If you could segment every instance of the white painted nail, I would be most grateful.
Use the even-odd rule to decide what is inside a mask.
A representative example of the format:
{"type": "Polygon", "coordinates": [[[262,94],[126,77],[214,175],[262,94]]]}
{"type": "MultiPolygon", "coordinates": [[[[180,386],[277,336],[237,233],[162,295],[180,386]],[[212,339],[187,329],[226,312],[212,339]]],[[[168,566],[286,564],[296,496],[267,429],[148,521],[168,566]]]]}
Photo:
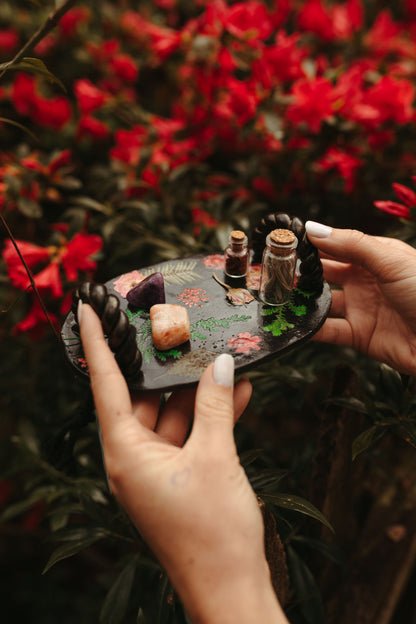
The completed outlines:
{"type": "Polygon", "coordinates": [[[215,360],[214,365],[213,376],[215,383],[227,387],[232,387],[234,382],[234,358],[229,354],[224,353],[218,356],[215,360]]]}
{"type": "Polygon", "coordinates": [[[77,318],[78,324],[79,326],[81,322],[82,312],[82,301],[83,300],[79,299],[77,307],[77,318]]]}
{"type": "Polygon", "coordinates": [[[305,224],[305,228],[308,235],[314,236],[318,238],[325,238],[329,237],[332,231],[332,227],[313,221],[307,221],[305,224]]]}

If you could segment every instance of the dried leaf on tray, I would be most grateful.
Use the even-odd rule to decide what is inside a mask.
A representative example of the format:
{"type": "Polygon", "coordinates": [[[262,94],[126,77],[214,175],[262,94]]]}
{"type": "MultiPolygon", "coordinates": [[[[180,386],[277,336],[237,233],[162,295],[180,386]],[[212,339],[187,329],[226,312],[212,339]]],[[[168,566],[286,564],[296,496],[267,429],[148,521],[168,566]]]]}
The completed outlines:
{"type": "Polygon", "coordinates": [[[245,288],[233,288],[219,279],[215,273],[213,273],[213,278],[222,286],[227,289],[226,297],[229,301],[235,305],[243,305],[245,306],[249,303],[254,300],[254,296],[245,288]]]}

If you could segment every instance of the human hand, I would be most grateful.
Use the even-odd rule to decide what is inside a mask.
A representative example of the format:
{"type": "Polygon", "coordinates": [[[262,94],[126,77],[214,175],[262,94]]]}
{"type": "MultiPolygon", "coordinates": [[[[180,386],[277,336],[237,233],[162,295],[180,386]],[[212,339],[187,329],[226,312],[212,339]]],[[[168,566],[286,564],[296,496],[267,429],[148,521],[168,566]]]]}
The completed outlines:
{"type": "Polygon", "coordinates": [[[143,394],[132,400],[127,385],[105,340],[100,321],[90,306],[81,303],[78,312],[81,337],[89,370],[91,384],[101,430],[105,462],[112,492],[125,509],[167,572],[194,624],[214,622],[218,624],[253,622],[254,613],[263,622],[287,622],[272,590],[269,571],[264,552],[264,533],[262,517],[255,495],[239,462],[233,435],[233,423],[245,409],[251,394],[251,384],[246,380],[239,381],[233,392],[233,357],[222,354],[203,374],[196,391],[180,391],[172,394],[161,412],[159,408],[160,397],[155,394],[143,394]],[[187,436],[195,407],[195,412],[191,434],[187,436]]]}
{"type": "Polygon", "coordinates": [[[416,375],[416,250],[402,241],[385,237],[370,236],[354,230],[332,228],[308,220],[305,226],[309,240],[323,253],[324,276],[328,282],[341,289],[332,291],[332,303],[330,316],[313,339],[354,348],[370,357],[386,363],[403,373],[416,375]]]}

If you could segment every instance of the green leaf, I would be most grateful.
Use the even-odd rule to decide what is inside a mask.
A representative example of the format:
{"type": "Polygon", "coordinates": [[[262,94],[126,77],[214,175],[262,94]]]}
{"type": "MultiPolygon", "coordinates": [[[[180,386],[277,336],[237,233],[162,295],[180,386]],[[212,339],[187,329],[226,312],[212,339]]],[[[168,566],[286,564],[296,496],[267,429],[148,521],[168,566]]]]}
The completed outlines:
{"type": "Polygon", "coordinates": [[[404,439],[407,443],[416,448],[416,422],[409,420],[402,420],[399,425],[397,429],[398,435],[404,439]]]}
{"type": "Polygon", "coordinates": [[[338,398],[327,399],[327,404],[335,405],[341,407],[345,408],[364,414],[368,415],[368,409],[364,402],[354,397],[342,397],[338,398]]]}
{"type": "Polygon", "coordinates": [[[111,587],[104,601],[101,611],[99,620],[100,624],[118,624],[122,623],[127,610],[137,564],[138,557],[134,555],[123,569],[111,587]]]}
{"type": "Polygon", "coordinates": [[[61,546],[53,552],[42,572],[44,574],[54,565],[58,562],[68,558],[87,548],[104,537],[106,533],[102,532],[92,535],[74,543],[72,541],[61,546]]]}
{"type": "Polygon", "coordinates": [[[296,601],[301,612],[304,618],[308,624],[324,624],[325,620],[325,610],[320,592],[314,577],[309,568],[289,544],[286,549],[291,580],[295,593],[296,601]]]}
{"type": "Polygon", "coordinates": [[[335,532],[332,526],[322,513],[311,503],[301,497],[289,494],[279,493],[281,494],[270,494],[258,492],[259,496],[266,502],[273,504],[279,507],[298,512],[311,517],[319,521],[333,532],[335,532]]]}
{"type": "Polygon", "coordinates": [[[43,61],[37,58],[26,57],[17,63],[11,63],[9,62],[0,64],[0,72],[13,70],[14,71],[22,71],[39,74],[47,78],[51,82],[57,84],[66,94],[66,89],[61,81],[49,71],[43,61]]]}
{"type": "Polygon", "coordinates": [[[328,559],[338,565],[343,566],[346,564],[346,556],[343,550],[335,544],[327,543],[318,539],[307,537],[300,535],[294,535],[290,541],[300,544],[302,546],[304,545],[320,553],[328,559]]]}
{"type": "Polygon", "coordinates": [[[379,425],[375,425],[365,430],[357,436],[353,442],[352,447],[352,460],[354,461],[358,455],[367,450],[374,442],[376,440],[383,436],[386,431],[386,427],[380,427],[379,425]]]}
{"type": "Polygon", "coordinates": [[[386,364],[380,364],[380,384],[383,391],[388,398],[396,404],[400,405],[404,390],[401,374],[386,364]]]}

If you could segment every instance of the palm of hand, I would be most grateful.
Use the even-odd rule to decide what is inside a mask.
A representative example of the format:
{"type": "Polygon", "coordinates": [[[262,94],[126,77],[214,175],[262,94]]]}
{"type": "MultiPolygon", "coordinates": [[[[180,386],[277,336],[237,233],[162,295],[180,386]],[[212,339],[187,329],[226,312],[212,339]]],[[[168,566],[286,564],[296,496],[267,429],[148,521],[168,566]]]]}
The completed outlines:
{"type": "Polygon", "coordinates": [[[413,311],[416,298],[416,278],[403,277],[396,275],[389,281],[382,282],[374,275],[360,266],[337,263],[330,260],[323,260],[324,267],[334,283],[342,287],[342,290],[334,290],[330,317],[316,337],[324,341],[351,347],[373,358],[384,362],[404,373],[411,373],[415,371],[416,339],[416,316],[413,311]]]}

